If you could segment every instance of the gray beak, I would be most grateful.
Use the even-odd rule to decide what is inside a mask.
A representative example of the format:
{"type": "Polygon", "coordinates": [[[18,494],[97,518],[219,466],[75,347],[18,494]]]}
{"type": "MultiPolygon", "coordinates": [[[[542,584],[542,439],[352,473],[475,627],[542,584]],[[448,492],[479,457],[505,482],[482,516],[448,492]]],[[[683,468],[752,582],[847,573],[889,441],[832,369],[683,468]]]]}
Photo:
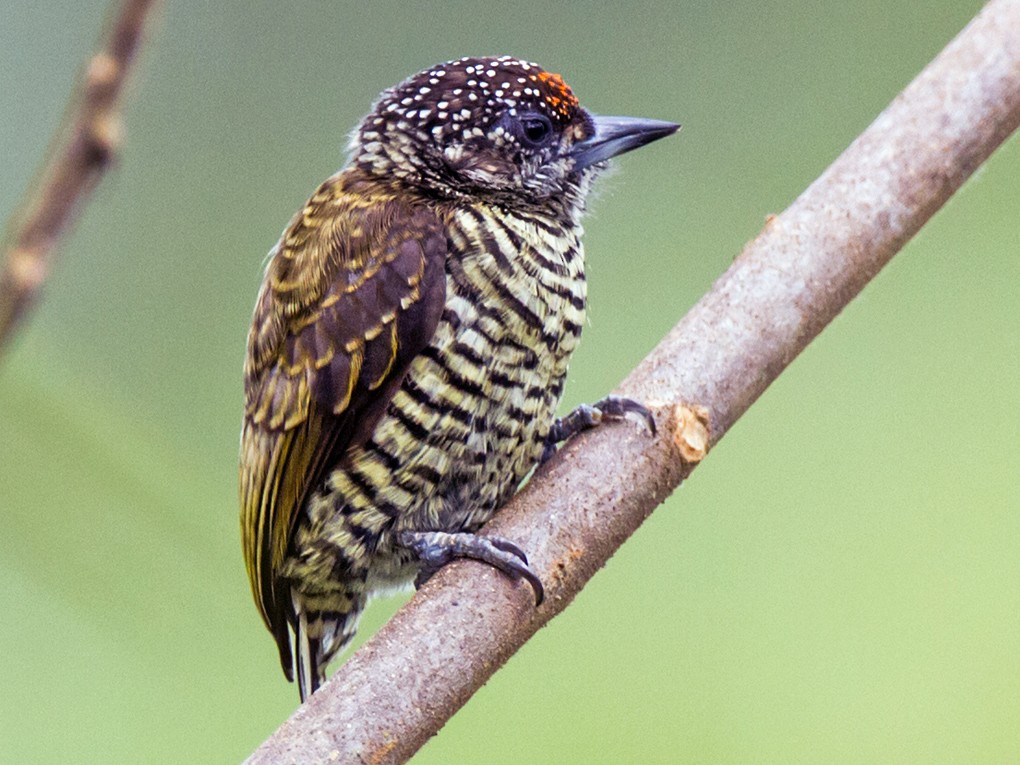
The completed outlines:
{"type": "Polygon", "coordinates": [[[640,147],[676,132],[682,126],[674,123],[650,119],[615,116],[605,116],[591,115],[595,130],[592,136],[572,147],[568,156],[574,159],[576,171],[640,147]]]}

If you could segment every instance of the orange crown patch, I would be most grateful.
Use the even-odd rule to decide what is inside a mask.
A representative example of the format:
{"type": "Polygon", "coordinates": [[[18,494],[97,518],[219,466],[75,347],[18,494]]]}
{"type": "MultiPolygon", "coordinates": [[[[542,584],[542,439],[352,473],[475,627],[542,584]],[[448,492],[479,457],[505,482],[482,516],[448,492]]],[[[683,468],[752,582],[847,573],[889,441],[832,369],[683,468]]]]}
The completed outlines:
{"type": "Polygon", "coordinates": [[[545,100],[549,107],[561,118],[567,118],[570,112],[578,106],[578,100],[559,74],[542,71],[536,74],[529,75],[531,80],[541,84],[548,91],[545,100]]]}

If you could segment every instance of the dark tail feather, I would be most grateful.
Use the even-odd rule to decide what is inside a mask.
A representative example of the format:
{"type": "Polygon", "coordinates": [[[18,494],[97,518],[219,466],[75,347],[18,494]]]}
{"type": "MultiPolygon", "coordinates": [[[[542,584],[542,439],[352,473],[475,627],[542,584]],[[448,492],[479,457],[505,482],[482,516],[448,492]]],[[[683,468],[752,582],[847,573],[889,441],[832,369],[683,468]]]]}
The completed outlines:
{"type": "Polygon", "coordinates": [[[318,689],[324,677],[324,665],[320,671],[321,646],[319,638],[310,635],[307,615],[304,610],[299,610],[296,632],[296,643],[295,660],[300,698],[302,703],[313,693],[318,689]]]}
{"type": "Polygon", "coordinates": [[[292,647],[289,627],[286,620],[280,619],[278,623],[274,626],[273,634],[278,646],[280,662],[283,671],[288,681],[293,683],[294,679],[293,665],[294,667],[294,653],[292,647]]]}
{"type": "Polygon", "coordinates": [[[295,630],[294,663],[302,703],[318,689],[325,680],[327,666],[332,658],[351,642],[366,600],[362,595],[345,596],[331,593],[328,597],[330,608],[321,610],[322,602],[310,601],[295,593],[295,630]],[[343,605],[343,610],[336,610],[339,605],[343,605]]]}

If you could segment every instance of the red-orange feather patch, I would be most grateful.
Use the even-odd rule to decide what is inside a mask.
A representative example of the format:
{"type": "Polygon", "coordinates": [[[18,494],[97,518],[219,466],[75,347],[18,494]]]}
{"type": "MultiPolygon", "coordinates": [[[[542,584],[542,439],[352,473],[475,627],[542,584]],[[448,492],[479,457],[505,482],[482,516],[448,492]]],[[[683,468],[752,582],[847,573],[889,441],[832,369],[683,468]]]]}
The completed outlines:
{"type": "Polygon", "coordinates": [[[545,101],[552,111],[562,118],[567,119],[580,103],[559,74],[542,71],[530,75],[531,80],[542,85],[545,91],[545,101]]]}

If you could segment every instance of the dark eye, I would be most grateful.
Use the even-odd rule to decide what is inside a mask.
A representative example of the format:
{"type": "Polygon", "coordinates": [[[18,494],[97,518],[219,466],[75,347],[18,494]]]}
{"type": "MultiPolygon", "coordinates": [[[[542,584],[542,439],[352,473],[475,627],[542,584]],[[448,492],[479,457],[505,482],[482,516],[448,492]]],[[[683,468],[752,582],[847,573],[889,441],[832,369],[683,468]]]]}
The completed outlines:
{"type": "Polygon", "coordinates": [[[540,114],[528,114],[520,118],[520,130],[522,142],[533,147],[538,147],[544,145],[549,141],[553,134],[552,124],[548,118],[540,114]]]}

